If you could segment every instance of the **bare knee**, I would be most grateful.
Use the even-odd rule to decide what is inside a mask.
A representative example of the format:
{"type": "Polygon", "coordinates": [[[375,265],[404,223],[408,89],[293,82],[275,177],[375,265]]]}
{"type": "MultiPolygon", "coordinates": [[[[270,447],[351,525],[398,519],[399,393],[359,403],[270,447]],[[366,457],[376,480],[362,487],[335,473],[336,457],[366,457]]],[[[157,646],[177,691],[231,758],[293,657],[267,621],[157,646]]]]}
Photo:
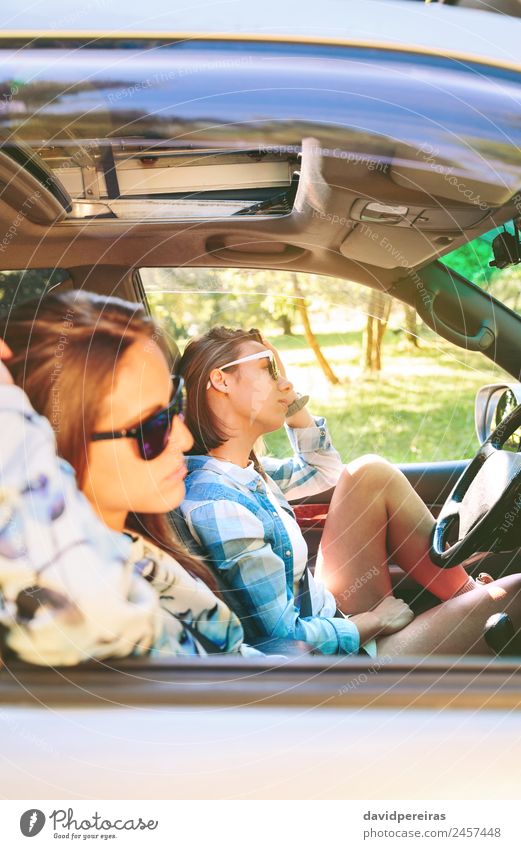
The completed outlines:
{"type": "Polygon", "coordinates": [[[493,599],[508,598],[509,601],[516,598],[521,599],[521,574],[517,573],[495,580],[492,584],[485,585],[485,589],[493,599]]]}
{"type": "Polygon", "coordinates": [[[369,487],[373,490],[384,487],[399,472],[394,466],[384,458],[375,454],[366,454],[352,461],[345,466],[339,482],[352,486],[356,484],[358,488],[364,485],[369,487]]]}
{"type": "Polygon", "coordinates": [[[520,608],[521,598],[521,574],[513,574],[496,580],[486,585],[477,587],[475,590],[458,597],[462,605],[462,608],[467,607],[467,611],[480,610],[498,611],[511,608],[512,604],[515,608],[520,608]]]}

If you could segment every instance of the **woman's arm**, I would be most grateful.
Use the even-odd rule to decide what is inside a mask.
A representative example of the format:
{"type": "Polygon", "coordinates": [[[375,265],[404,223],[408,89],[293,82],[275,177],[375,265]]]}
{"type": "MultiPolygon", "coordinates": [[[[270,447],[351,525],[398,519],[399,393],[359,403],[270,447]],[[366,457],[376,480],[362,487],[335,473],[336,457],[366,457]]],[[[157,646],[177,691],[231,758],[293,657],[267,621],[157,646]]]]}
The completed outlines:
{"type": "Polygon", "coordinates": [[[414,618],[414,613],[404,601],[393,596],[389,596],[383,599],[373,610],[351,616],[349,620],[355,624],[360,634],[360,640],[363,644],[376,637],[393,634],[405,628],[414,618]]]}
{"type": "MultiPolygon", "coordinates": [[[[336,485],[343,469],[341,457],[333,446],[325,418],[321,417],[314,417],[304,408],[286,420],[285,428],[294,451],[294,456],[283,460],[267,457],[260,458],[264,469],[277,484],[287,498],[302,498],[322,492],[336,485]]],[[[262,343],[273,352],[280,374],[286,378],[286,370],[279,351],[261,334],[262,343]]],[[[290,404],[298,396],[293,389],[287,397],[290,404]]]]}
{"type": "Polygon", "coordinates": [[[294,456],[283,460],[270,457],[261,457],[261,463],[266,472],[278,485],[287,499],[302,498],[322,492],[336,485],[343,470],[344,465],[338,452],[333,446],[325,417],[312,417],[312,425],[301,428],[290,427],[286,423],[286,431],[294,451],[294,456]]]}

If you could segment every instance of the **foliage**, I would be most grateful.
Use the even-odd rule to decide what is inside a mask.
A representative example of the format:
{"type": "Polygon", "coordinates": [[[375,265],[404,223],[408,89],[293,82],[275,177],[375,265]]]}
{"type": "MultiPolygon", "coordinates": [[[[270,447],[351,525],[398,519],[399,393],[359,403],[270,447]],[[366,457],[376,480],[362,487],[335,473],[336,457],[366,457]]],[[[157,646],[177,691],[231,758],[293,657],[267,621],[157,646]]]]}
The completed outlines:
{"type": "MultiPolygon", "coordinates": [[[[469,353],[442,340],[423,325],[421,348],[412,348],[404,333],[387,332],[385,346],[385,367],[382,375],[368,377],[362,370],[362,333],[371,291],[365,287],[339,279],[299,274],[299,282],[310,306],[309,313],[321,350],[340,381],[338,385],[328,384],[303,334],[281,335],[272,311],[272,298],[279,297],[293,303],[290,273],[268,271],[193,269],[149,270],[143,275],[150,302],[156,316],[169,322],[170,331],[181,348],[185,339],[217,323],[260,328],[282,352],[291,378],[300,392],[311,395],[310,410],[327,418],[337,447],[345,462],[364,453],[377,452],[396,462],[432,461],[473,456],[477,446],[473,423],[475,393],[482,384],[504,379],[503,373],[478,354],[469,353]]],[[[266,438],[269,451],[277,456],[287,456],[290,447],[282,430],[266,438]]],[[[394,301],[391,320],[404,330],[403,305],[394,301]]],[[[464,273],[464,256],[460,255],[460,270],[464,273]]],[[[472,250],[467,256],[467,264],[473,255],[472,250]]]]}
{"type": "MultiPolygon", "coordinates": [[[[179,268],[175,269],[142,269],[141,274],[154,315],[163,320],[176,338],[185,338],[202,333],[217,323],[245,327],[255,326],[267,332],[274,331],[281,322],[283,314],[295,321],[297,299],[291,273],[280,271],[239,269],[179,268]]],[[[365,287],[339,279],[310,274],[298,274],[298,281],[303,294],[310,306],[309,311],[312,324],[326,322],[333,312],[336,321],[349,320],[353,312],[367,304],[368,291],[365,287]]]]}
{"type": "MultiPolygon", "coordinates": [[[[394,462],[427,462],[471,457],[478,448],[474,427],[474,400],[477,389],[486,383],[505,380],[504,373],[477,353],[466,352],[424,331],[421,349],[413,349],[404,338],[390,334],[386,346],[386,366],[384,375],[377,378],[363,375],[360,368],[361,331],[338,334],[323,334],[319,336],[321,346],[335,370],[343,380],[341,385],[333,387],[326,383],[306,348],[303,336],[272,339],[282,353],[291,379],[298,390],[311,395],[309,407],[313,414],[326,416],[336,446],[345,462],[366,453],[379,453],[394,462]]],[[[289,455],[289,445],[283,429],[265,438],[268,452],[281,457],[289,455]]]]}
{"type": "MultiPolygon", "coordinates": [[[[491,243],[493,235],[497,235],[502,227],[483,238],[478,238],[448,254],[443,257],[443,262],[450,268],[487,291],[514,311],[519,312],[521,308],[521,265],[516,265],[501,269],[489,266],[490,261],[494,258],[491,243]]],[[[512,233],[512,227],[507,225],[507,229],[512,233]]]]}
{"type": "Polygon", "coordinates": [[[237,326],[256,326],[263,330],[273,326],[273,319],[267,308],[266,299],[261,282],[257,283],[250,274],[241,270],[227,269],[220,270],[195,268],[149,269],[141,272],[147,291],[148,299],[156,317],[163,322],[177,339],[197,335],[216,325],[223,324],[237,326]]]}
{"type": "Polygon", "coordinates": [[[68,278],[68,273],[61,269],[30,269],[23,271],[0,271],[0,319],[8,317],[11,308],[15,305],[39,298],[54,286],[68,278]]]}
{"type": "Polygon", "coordinates": [[[493,258],[491,245],[487,240],[478,238],[462,246],[443,257],[442,262],[450,268],[483,288],[488,288],[490,281],[494,276],[495,272],[493,268],[489,266],[489,261],[493,258]]]}

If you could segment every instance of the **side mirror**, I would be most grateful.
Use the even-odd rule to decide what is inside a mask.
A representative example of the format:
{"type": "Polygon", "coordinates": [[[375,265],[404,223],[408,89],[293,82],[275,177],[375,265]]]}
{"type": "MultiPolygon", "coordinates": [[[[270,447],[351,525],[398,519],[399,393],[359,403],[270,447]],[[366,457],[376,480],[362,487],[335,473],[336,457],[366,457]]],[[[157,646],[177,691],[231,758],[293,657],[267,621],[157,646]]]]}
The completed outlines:
{"type": "MultiPolygon", "coordinates": [[[[477,436],[481,445],[498,426],[521,402],[521,384],[502,384],[498,383],[484,386],[478,390],[475,402],[475,424],[477,436]]],[[[515,451],[521,450],[521,435],[517,430],[507,441],[503,447],[515,451]]]]}

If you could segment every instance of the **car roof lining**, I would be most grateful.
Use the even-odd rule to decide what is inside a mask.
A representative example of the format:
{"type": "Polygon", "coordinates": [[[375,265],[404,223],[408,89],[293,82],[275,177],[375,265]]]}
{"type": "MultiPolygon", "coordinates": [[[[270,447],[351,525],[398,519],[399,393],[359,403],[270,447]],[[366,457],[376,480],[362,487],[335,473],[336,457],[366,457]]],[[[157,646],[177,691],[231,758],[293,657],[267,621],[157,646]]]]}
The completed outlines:
{"type": "Polygon", "coordinates": [[[407,267],[420,267],[446,252],[509,219],[516,211],[510,202],[483,215],[475,227],[458,228],[456,218],[473,210],[473,205],[433,197],[430,184],[422,191],[417,181],[413,188],[400,185],[393,179],[389,168],[368,170],[367,155],[376,163],[392,159],[389,144],[385,139],[360,161],[325,155],[317,138],[303,139],[299,183],[292,213],[278,217],[232,218],[201,221],[156,221],[152,224],[106,219],[77,222],[66,220],[63,206],[24,168],[13,169],[11,160],[0,152],[0,181],[9,167],[11,175],[0,200],[0,227],[9,236],[0,244],[3,268],[76,267],[95,265],[123,267],[232,266],[298,270],[348,279],[376,288],[389,289],[407,267]],[[404,203],[449,210],[443,230],[423,232],[414,227],[392,227],[378,223],[371,225],[369,234],[360,223],[350,218],[350,210],[360,197],[387,203],[404,203]],[[28,194],[39,194],[38,203],[28,209],[20,207],[20,200],[28,194]]]}

